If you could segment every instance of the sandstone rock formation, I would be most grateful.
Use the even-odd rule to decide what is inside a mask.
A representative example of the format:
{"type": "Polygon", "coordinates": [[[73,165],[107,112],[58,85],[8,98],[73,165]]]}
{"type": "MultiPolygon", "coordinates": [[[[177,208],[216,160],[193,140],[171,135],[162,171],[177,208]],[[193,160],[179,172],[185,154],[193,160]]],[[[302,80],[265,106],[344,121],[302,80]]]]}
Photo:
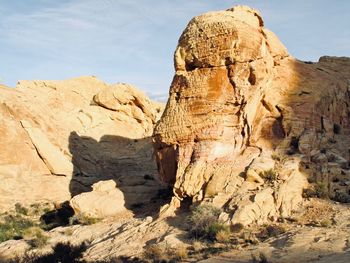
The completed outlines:
{"type": "Polygon", "coordinates": [[[140,91],[128,84],[107,85],[94,77],[83,77],[61,81],[20,81],[16,88],[0,87],[0,190],[0,211],[7,210],[17,202],[27,205],[43,201],[54,201],[58,202],[68,200],[74,195],[91,190],[91,185],[101,180],[115,180],[125,197],[125,205],[129,207],[136,203],[142,203],[157,195],[157,191],[162,187],[156,179],[157,171],[152,155],[153,150],[150,137],[154,126],[162,111],[162,105],[151,101],[140,91]]]}
{"type": "Polygon", "coordinates": [[[70,205],[74,210],[75,214],[82,214],[86,216],[97,218],[103,218],[115,215],[126,210],[125,205],[124,196],[122,192],[116,187],[116,183],[112,179],[107,181],[101,181],[92,185],[92,191],[83,193],[73,197],[70,201],[70,205]]]}
{"type": "Polygon", "coordinates": [[[246,224],[289,216],[301,201],[303,189],[307,187],[307,176],[310,181],[326,182],[330,196],[339,191],[348,196],[349,187],[344,184],[350,181],[348,166],[350,97],[350,58],[322,57],[318,63],[303,62],[291,57],[274,33],[265,28],[263,20],[258,11],[242,6],[223,11],[206,13],[192,19],[181,36],[174,56],[176,72],[170,90],[170,95],[163,116],[155,128],[153,138],[161,180],[173,185],[175,197],[171,205],[179,206],[179,201],[189,197],[194,201],[208,201],[225,208],[230,221],[246,224]],[[315,155],[319,161],[312,162],[315,155]]]}

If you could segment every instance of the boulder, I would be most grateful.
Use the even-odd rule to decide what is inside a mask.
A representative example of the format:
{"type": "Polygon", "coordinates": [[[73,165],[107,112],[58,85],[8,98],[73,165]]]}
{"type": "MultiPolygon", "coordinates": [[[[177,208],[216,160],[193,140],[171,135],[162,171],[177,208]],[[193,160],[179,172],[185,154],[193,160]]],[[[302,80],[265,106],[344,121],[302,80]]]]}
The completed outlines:
{"type": "Polygon", "coordinates": [[[98,218],[103,218],[115,215],[121,212],[126,211],[125,204],[124,196],[122,192],[116,187],[116,183],[112,180],[106,181],[101,181],[97,183],[93,184],[91,192],[86,192],[78,195],[74,197],[70,200],[70,205],[73,209],[76,214],[80,214],[91,217],[98,218]]]}

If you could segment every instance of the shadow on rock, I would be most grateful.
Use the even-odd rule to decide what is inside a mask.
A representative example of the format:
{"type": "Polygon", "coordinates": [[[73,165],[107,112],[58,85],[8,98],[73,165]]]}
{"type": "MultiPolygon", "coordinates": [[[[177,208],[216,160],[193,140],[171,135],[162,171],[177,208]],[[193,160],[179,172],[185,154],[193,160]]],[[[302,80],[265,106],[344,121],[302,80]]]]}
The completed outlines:
{"type": "Polygon", "coordinates": [[[157,167],[153,155],[153,148],[151,138],[132,139],[119,136],[105,135],[98,141],[91,137],[85,136],[81,136],[75,132],[71,132],[69,139],[69,149],[72,156],[72,161],[74,169],[69,188],[72,197],[92,190],[92,185],[100,181],[111,180],[115,181],[118,189],[122,190],[124,197],[125,207],[130,210],[137,216],[150,215],[158,212],[161,205],[169,201],[172,193],[168,188],[159,181],[157,167]]]}

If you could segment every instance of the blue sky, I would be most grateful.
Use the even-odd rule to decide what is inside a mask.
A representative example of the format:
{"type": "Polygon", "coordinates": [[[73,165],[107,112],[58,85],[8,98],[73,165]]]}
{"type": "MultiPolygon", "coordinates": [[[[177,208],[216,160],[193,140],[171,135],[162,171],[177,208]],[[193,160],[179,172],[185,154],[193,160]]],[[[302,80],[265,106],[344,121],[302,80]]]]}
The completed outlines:
{"type": "Polygon", "coordinates": [[[189,20],[194,16],[208,11],[225,9],[238,4],[244,4],[259,9],[265,21],[265,26],[275,32],[293,56],[303,60],[317,61],[320,56],[325,55],[350,56],[350,1],[346,0],[325,1],[321,0],[302,0],[286,1],[270,0],[266,1],[258,0],[245,1],[223,0],[76,0],[0,0],[0,82],[13,87],[20,79],[63,79],[85,75],[94,75],[108,83],[123,82],[132,83],[153,97],[159,94],[167,94],[174,73],[173,64],[173,54],[179,37],[189,20]]]}

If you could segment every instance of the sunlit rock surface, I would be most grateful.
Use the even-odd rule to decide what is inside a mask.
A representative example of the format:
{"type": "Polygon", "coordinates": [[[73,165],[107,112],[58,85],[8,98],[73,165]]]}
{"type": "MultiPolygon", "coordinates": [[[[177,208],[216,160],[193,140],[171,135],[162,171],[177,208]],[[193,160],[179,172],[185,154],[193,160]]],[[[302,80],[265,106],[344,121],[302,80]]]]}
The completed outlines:
{"type": "MultiPolygon", "coordinates": [[[[261,222],[281,216],[286,217],[301,203],[303,189],[307,187],[307,177],[315,177],[316,171],[320,176],[317,180],[326,182],[329,188],[337,188],[330,194],[341,191],[348,195],[349,187],[338,185],[330,185],[335,174],[327,172],[330,160],[326,158],[323,176],[310,160],[313,150],[327,151],[332,150],[337,157],[336,167],[341,168],[340,159],[345,160],[342,168],[347,169],[349,142],[349,92],[350,58],[322,57],[318,63],[303,62],[291,57],[274,33],[265,28],[263,20],[258,11],[242,6],[223,11],[206,13],[192,19],[181,36],[174,56],[176,72],[170,90],[170,95],[163,116],[155,128],[153,138],[159,170],[163,181],[173,185],[175,198],[171,205],[178,206],[178,201],[188,197],[195,201],[209,201],[230,211],[230,220],[247,224],[254,222],[261,222]],[[275,174],[268,180],[256,176],[270,170],[275,174]],[[255,170],[255,180],[251,179],[255,170]]],[[[343,173],[350,174],[344,169],[343,173]]]]}

